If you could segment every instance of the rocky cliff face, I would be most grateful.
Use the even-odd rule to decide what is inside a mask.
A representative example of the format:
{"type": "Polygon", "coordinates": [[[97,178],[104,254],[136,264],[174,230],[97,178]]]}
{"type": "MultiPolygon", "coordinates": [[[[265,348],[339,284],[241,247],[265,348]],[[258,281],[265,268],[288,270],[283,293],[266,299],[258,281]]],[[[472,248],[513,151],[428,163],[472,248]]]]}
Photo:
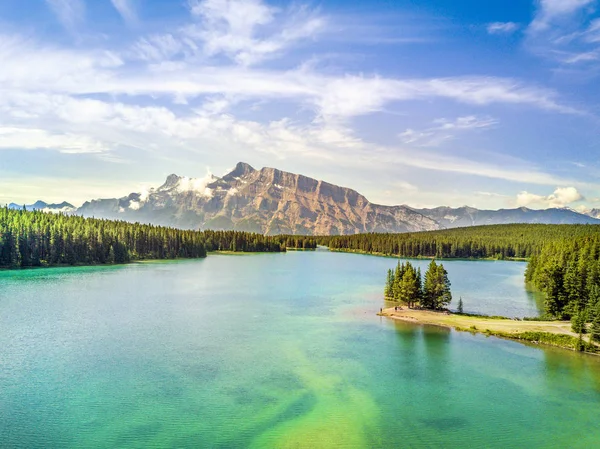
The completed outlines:
{"type": "Polygon", "coordinates": [[[170,175],[162,186],[147,192],[137,193],[121,198],[95,200],[86,203],[75,212],[82,215],[142,222],[191,229],[238,230],[270,234],[303,234],[312,235],[347,234],[370,232],[411,232],[479,225],[519,223],[539,223],[556,224],[591,223],[600,224],[600,220],[569,209],[532,210],[525,208],[493,210],[481,210],[469,207],[453,208],[414,209],[407,206],[384,206],[371,203],[356,191],[304,176],[270,168],[256,170],[246,163],[238,163],[234,170],[220,178],[210,175],[201,179],[170,175]]]}
{"type": "Polygon", "coordinates": [[[434,220],[406,206],[384,206],[371,203],[356,191],[313,179],[305,176],[268,168],[256,170],[246,163],[238,163],[234,170],[221,178],[210,176],[200,179],[170,175],[162,186],[144,193],[134,193],[124,198],[97,200],[85,203],[78,211],[81,215],[130,220],[193,229],[232,229],[271,234],[351,234],[363,232],[407,232],[439,229],[439,224],[434,220]]]}

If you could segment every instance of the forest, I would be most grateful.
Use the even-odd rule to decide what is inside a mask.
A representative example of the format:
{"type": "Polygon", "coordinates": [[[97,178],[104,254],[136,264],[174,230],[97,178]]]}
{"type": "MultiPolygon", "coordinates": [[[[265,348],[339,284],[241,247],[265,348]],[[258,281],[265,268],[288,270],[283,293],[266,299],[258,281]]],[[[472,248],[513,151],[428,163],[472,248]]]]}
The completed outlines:
{"type": "Polygon", "coordinates": [[[35,211],[13,210],[0,207],[0,268],[18,268],[65,265],[86,265],[120,263],[151,259],[202,258],[211,251],[284,252],[289,247],[317,245],[314,240],[289,238],[234,231],[191,231],[129,222],[87,218],[35,211]]]}
{"type": "Polygon", "coordinates": [[[506,225],[492,225],[413,233],[393,234],[380,234],[376,233],[317,237],[317,244],[328,246],[331,250],[353,251],[407,257],[462,258],[526,259],[538,253],[547,242],[586,236],[600,233],[600,225],[555,225],[533,224],[508,224],[506,225]]]}
{"type": "Polygon", "coordinates": [[[595,340],[600,341],[600,234],[596,232],[585,236],[548,242],[542,246],[539,252],[532,256],[529,260],[525,276],[526,280],[545,293],[545,306],[547,315],[561,319],[571,319],[573,332],[581,333],[590,332],[595,340]],[[585,324],[591,322],[589,329],[585,324]]]}

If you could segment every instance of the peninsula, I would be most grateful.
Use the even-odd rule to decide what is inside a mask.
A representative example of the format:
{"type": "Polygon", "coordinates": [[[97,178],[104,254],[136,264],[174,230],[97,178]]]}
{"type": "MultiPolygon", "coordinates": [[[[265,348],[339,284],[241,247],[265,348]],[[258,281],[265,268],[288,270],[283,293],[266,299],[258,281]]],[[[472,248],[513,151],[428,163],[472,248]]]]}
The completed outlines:
{"type": "Polygon", "coordinates": [[[446,311],[441,311],[418,309],[404,307],[400,308],[392,307],[383,309],[379,315],[402,321],[453,328],[457,330],[529,342],[535,344],[543,344],[592,353],[600,353],[600,347],[597,343],[591,342],[587,334],[580,340],[579,335],[571,331],[571,323],[567,321],[553,321],[523,320],[500,317],[479,316],[453,313],[446,311]]]}

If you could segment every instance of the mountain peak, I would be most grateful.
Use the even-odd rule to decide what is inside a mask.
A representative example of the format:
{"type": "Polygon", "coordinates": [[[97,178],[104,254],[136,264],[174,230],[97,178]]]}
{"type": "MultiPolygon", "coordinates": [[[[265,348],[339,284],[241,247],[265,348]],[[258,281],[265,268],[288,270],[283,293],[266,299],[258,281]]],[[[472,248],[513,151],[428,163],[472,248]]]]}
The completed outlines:
{"type": "Polygon", "coordinates": [[[181,177],[175,174],[170,174],[166,179],[165,183],[163,185],[159,187],[159,190],[167,190],[172,188],[177,185],[181,178],[181,177]]]}
{"type": "Polygon", "coordinates": [[[233,170],[224,176],[223,177],[224,180],[228,181],[232,179],[244,177],[245,176],[256,171],[252,166],[244,162],[238,162],[233,170]]]}

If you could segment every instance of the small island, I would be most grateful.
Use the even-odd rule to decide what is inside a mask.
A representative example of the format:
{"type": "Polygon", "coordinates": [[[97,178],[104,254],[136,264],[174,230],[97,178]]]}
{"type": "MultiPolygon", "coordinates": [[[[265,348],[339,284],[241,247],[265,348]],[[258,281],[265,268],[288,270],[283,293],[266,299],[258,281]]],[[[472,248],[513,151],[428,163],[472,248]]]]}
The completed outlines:
{"type": "Polygon", "coordinates": [[[459,330],[540,344],[545,344],[590,353],[600,353],[600,327],[595,319],[589,330],[589,337],[582,336],[588,332],[585,322],[554,320],[507,318],[508,317],[478,315],[463,313],[463,302],[461,297],[457,309],[454,313],[447,309],[452,299],[448,274],[443,265],[431,260],[423,281],[420,268],[416,268],[409,262],[403,263],[399,261],[395,270],[388,270],[384,293],[384,299],[401,305],[381,310],[379,315],[399,320],[429,325],[434,325],[452,328],[459,330]]]}

